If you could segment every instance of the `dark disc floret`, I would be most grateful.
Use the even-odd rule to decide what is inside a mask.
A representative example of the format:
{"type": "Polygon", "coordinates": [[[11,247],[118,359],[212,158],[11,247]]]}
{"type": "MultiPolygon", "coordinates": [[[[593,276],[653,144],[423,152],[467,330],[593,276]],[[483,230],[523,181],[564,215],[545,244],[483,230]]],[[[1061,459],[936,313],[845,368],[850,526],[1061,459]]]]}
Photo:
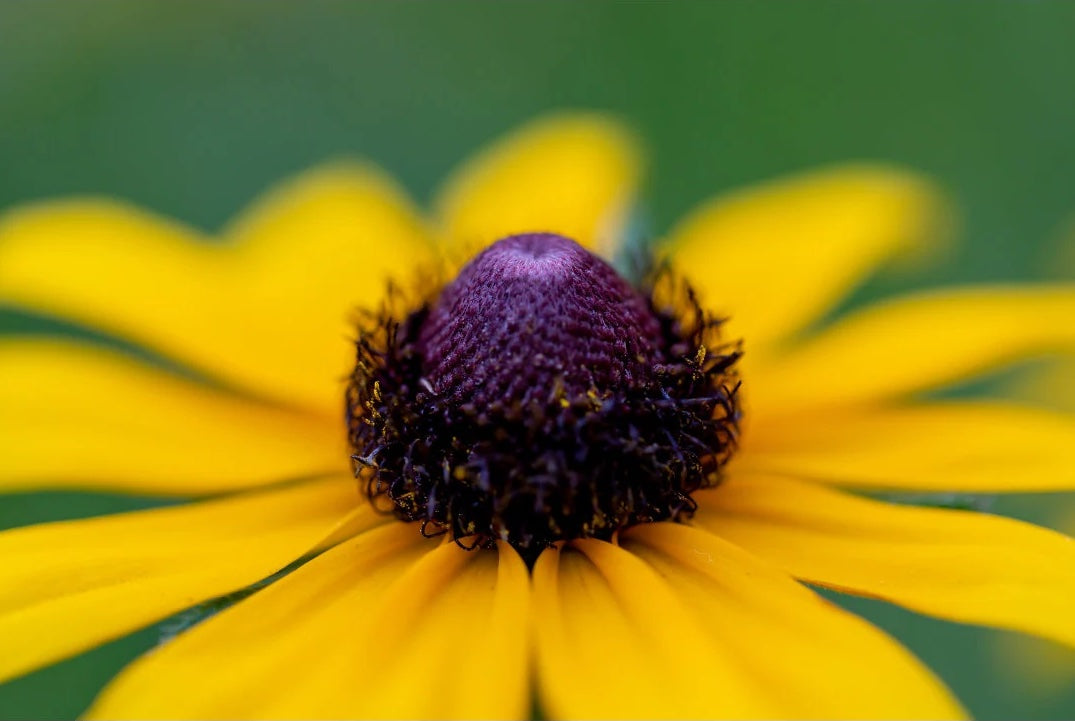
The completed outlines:
{"type": "Polygon", "coordinates": [[[665,272],[651,272],[638,289],[621,277],[613,268],[566,237],[543,233],[511,236],[498,241],[474,258],[439,294],[397,320],[389,307],[359,328],[357,363],[347,391],[347,416],[357,475],[368,483],[371,497],[386,497],[399,518],[422,522],[423,534],[447,533],[467,548],[504,540],[529,557],[556,541],[582,537],[610,538],[616,530],[640,523],[687,517],[696,509],[690,493],[719,482],[720,470],[735,448],[739,415],[735,366],[739,346],[719,341],[719,322],[702,312],[689,288],[665,272]]]}

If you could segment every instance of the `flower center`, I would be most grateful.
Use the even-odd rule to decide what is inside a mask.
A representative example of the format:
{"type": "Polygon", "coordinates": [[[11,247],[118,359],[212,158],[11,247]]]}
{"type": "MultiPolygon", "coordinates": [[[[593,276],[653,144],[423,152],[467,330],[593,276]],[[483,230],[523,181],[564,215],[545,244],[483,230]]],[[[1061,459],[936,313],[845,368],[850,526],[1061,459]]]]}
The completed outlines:
{"type": "Polygon", "coordinates": [[[608,265],[569,239],[554,234],[525,234],[502,239],[478,255],[430,302],[397,321],[387,312],[359,333],[357,362],[347,395],[348,419],[357,475],[367,481],[371,497],[387,497],[402,520],[421,521],[423,534],[447,533],[467,548],[505,540],[529,558],[556,541],[580,537],[609,538],[616,530],[633,524],[686,517],[694,511],[693,490],[718,483],[720,469],[733,452],[739,415],[734,364],[741,353],[717,337],[719,323],[699,310],[691,291],[668,276],[654,273],[639,291],[608,265]]]}
{"type": "Polygon", "coordinates": [[[426,376],[439,397],[480,407],[491,403],[524,404],[532,400],[541,402],[554,391],[569,395],[614,391],[652,378],[655,364],[661,360],[659,324],[642,295],[616,274],[612,268],[567,238],[550,234],[530,234],[507,237],[478,255],[442,293],[421,330],[419,340],[426,376]]]}

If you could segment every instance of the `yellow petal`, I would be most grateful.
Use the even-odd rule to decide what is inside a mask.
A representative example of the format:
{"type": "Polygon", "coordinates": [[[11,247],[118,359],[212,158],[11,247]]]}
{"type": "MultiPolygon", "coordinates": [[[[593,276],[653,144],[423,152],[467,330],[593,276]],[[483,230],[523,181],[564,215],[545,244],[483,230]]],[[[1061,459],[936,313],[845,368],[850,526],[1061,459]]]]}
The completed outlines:
{"type": "Polygon", "coordinates": [[[71,486],[153,493],[201,494],[219,492],[280,481],[346,471],[349,464],[342,423],[333,424],[320,416],[289,411],[208,387],[149,366],[117,352],[57,339],[4,338],[0,343],[0,433],[0,490],[71,486]]]}
{"type": "MultiPolygon", "coordinates": [[[[353,479],[336,478],[263,493],[178,507],[19,528],[0,535],[0,680],[5,680],[88,649],[208,599],[239,589],[263,578],[300,557],[330,531],[336,520],[362,501],[353,479]]],[[[379,523],[385,518],[370,509],[366,515],[366,527],[379,523]]]]}
{"type": "Polygon", "coordinates": [[[717,718],[778,717],[777,707],[739,665],[730,650],[710,642],[703,624],[699,624],[675,592],[653,569],[627,552],[603,542],[583,540],[561,549],[544,552],[534,568],[533,625],[540,703],[544,712],[552,718],[717,718]]]}
{"type": "Polygon", "coordinates": [[[435,204],[452,252],[460,262],[481,248],[506,235],[535,231],[548,231],[565,235],[592,249],[609,251],[620,239],[639,179],[640,163],[634,138],[620,125],[607,117],[587,114],[563,114],[536,120],[496,143],[467,162],[450,177],[435,204]]]}
{"type": "Polygon", "coordinates": [[[1075,489],[1075,416],[996,403],[974,402],[944,402],[901,408],[838,409],[827,412],[784,417],[755,426],[737,466],[738,470],[776,473],[858,487],[944,491],[1019,492],[1075,489]]]}
{"type": "Polygon", "coordinates": [[[1075,285],[970,288],[902,297],[852,314],[779,359],[757,368],[745,387],[754,415],[774,416],[824,406],[859,403],[897,397],[951,383],[1024,358],[1056,350],[1075,350],[1075,285]]]}
{"type": "Polygon", "coordinates": [[[936,190],[920,177],[890,168],[848,165],[769,183],[705,203],[672,232],[664,249],[676,269],[691,281],[705,306],[732,319],[728,329],[734,337],[743,337],[754,354],[798,331],[826,311],[886,260],[937,236],[940,206],[936,190]]]}
{"type": "Polygon", "coordinates": [[[1001,634],[994,640],[989,656],[998,677],[1009,684],[1013,694],[1018,694],[1017,698],[1031,697],[1037,699],[1061,698],[1075,686],[1075,649],[1031,636],[1019,634],[1001,634]]]}
{"type": "Polygon", "coordinates": [[[422,538],[414,524],[390,523],[329,551],[269,587],[190,630],[130,665],[102,694],[88,714],[92,718],[524,718],[529,710],[526,628],[528,581],[525,565],[513,550],[464,552],[453,544],[439,545],[422,538]]]}
{"type": "Polygon", "coordinates": [[[137,342],[243,388],[277,400],[313,408],[338,418],[344,379],[353,361],[351,315],[357,306],[377,305],[389,275],[409,280],[415,262],[429,260],[423,232],[401,194],[377,172],[365,167],[331,166],[307,174],[273,192],[244,215],[225,233],[224,243],[208,244],[193,231],[121,204],[102,201],[48,203],[17,210],[0,219],[0,300],[86,323],[137,342]]]}
{"type": "Polygon", "coordinates": [[[799,579],[846,592],[883,599],[926,614],[951,620],[1027,632],[1075,646],[1075,619],[1070,604],[1075,595],[1075,541],[1057,533],[1017,521],[981,513],[902,506],[860,498],[806,482],[746,474],[713,491],[695,494],[700,506],[694,523],[780,566],[799,579]]]}
{"type": "Polygon", "coordinates": [[[661,574],[717,642],[731,647],[735,657],[765,689],[780,688],[781,718],[939,718],[963,716],[959,706],[937,678],[897,642],[871,624],[822,599],[773,566],[704,531],[670,523],[641,525],[624,534],[623,547],[639,556],[661,574]]]}
{"type": "Polygon", "coordinates": [[[545,552],[534,569],[534,628],[542,709],[555,718],[812,718],[951,717],[961,715],[957,705],[932,675],[901,647],[869,624],[832,606],[784,574],[707,533],[673,524],[652,524],[625,533],[622,549],[599,541],[580,541],[560,552],[545,552]]]}
{"type": "Polygon", "coordinates": [[[1075,357],[1061,357],[1045,363],[1036,364],[1011,382],[1008,387],[1010,394],[1022,400],[1026,400],[1034,404],[1058,409],[1075,413],[1075,357]]]}

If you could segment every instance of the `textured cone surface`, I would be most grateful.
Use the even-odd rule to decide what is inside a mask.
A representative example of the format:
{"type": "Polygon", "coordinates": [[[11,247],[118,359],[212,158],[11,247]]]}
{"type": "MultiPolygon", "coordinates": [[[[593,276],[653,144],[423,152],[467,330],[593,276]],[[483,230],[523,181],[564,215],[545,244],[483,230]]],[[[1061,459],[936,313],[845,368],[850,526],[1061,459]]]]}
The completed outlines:
{"type": "Polygon", "coordinates": [[[611,390],[650,381],[654,364],[660,362],[661,329],[643,297],[609,266],[568,238],[545,233],[518,235],[502,239],[477,256],[441,294],[418,336],[425,374],[436,395],[444,401],[481,407],[491,403],[546,401],[559,388],[570,397],[592,389],[611,390]]]}

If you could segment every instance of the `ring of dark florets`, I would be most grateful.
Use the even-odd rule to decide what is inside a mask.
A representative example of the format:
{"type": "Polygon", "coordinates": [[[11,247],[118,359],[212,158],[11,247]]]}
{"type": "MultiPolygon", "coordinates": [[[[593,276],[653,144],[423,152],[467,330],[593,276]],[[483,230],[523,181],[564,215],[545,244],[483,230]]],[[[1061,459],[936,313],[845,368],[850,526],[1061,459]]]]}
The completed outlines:
{"type": "Polygon", "coordinates": [[[427,299],[408,313],[397,312],[406,302],[398,288],[391,288],[385,307],[358,322],[357,361],[346,391],[346,412],[356,476],[365,482],[369,497],[404,521],[420,521],[423,536],[447,534],[464,548],[486,547],[505,540],[529,560],[557,541],[583,537],[610,538],[617,530],[640,523],[689,518],[697,508],[692,492],[719,484],[722,467],[735,451],[740,417],[736,366],[742,344],[721,342],[719,330],[723,321],[703,311],[689,285],[665,269],[650,272],[640,287],[660,325],[663,359],[649,379],[618,390],[569,395],[555,382],[545,398],[526,402],[495,402],[480,408],[440,400],[423,379],[418,337],[433,301],[427,299]]]}

